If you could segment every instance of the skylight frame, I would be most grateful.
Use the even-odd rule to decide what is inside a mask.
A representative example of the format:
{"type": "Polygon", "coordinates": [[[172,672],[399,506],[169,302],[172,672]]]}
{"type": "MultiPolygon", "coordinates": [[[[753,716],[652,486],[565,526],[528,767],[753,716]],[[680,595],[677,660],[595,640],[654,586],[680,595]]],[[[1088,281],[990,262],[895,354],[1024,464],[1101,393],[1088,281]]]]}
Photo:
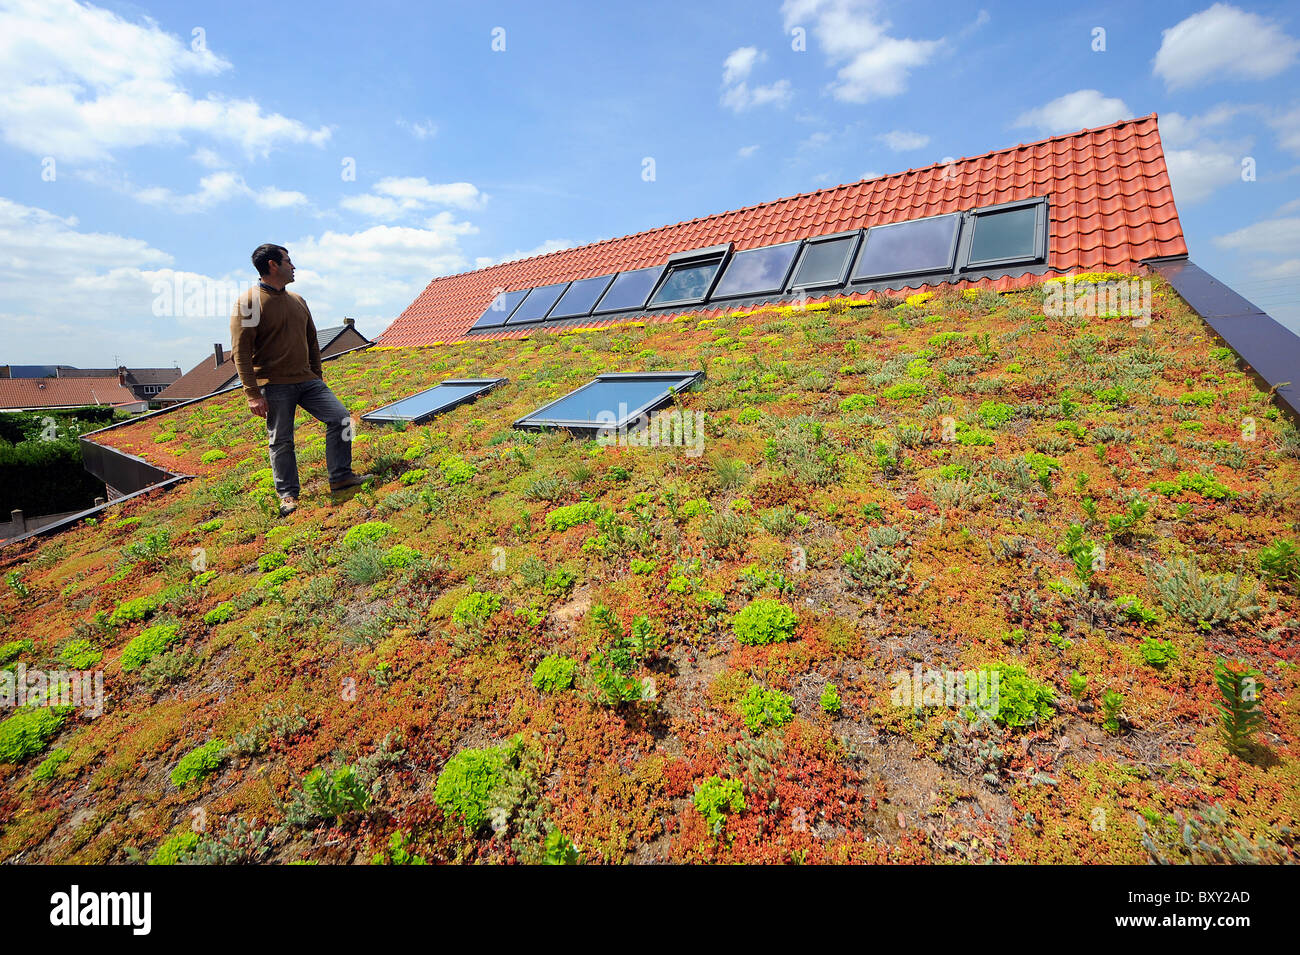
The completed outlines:
{"type": "Polygon", "coordinates": [[[1011,265],[1045,263],[1048,255],[1048,197],[1040,196],[973,209],[966,213],[962,231],[961,265],[958,271],[987,270],[1011,265]],[[1034,242],[1034,252],[1030,255],[975,260],[970,258],[980,217],[1031,207],[1036,207],[1034,242]]]}
{"type": "Polygon", "coordinates": [[[803,239],[803,247],[796,258],[789,277],[788,291],[839,287],[848,285],[850,269],[855,265],[865,229],[857,229],[820,236],[813,236],[803,239]],[[803,265],[813,246],[849,239],[848,248],[836,279],[805,283],[798,283],[796,280],[803,265]]]}
{"type": "Polygon", "coordinates": [[[607,314],[617,312],[638,312],[644,310],[653,292],[657,289],[665,267],[661,265],[622,270],[616,273],[613,279],[590,314],[594,315],[607,314]],[[625,306],[603,307],[605,299],[614,288],[620,278],[634,273],[654,271],[658,273],[638,305],[632,306],[625,306]]]}
{"type": "Polygon", "coordinates": [[[669,257],[663,268],[663,272],[650,295],[645,306],[647,310],[702,304],[708,300],[722,273],[727,266],[734,244],[729,242],[724,244],[678,253],[669,257]],[[698,267],[716,258],[717,262],[715,270],[701,296],[655,302],[656,297],[671,278],[674,270],[678,269],[698,267]]]}
{"type": "Polygon", "coordinates": [[[448,379],[439,382],[435,385],[389,403],[362,415],[361,420],[371,423],[386,424],[401,422],[409,424],[421,424],[439,415],[444,414],[463,404],[474,401],[508,381],[507,377],[498,378],[448,379]],[[386,410],[423,395],[431,393],[441,387],[466,387],[479,386],[476,390],[437,407],[414,416],[381,414],[386,410]]]}
{"type": "Polygon", "coordinates": [[[507,322],[507,325],[517,327],[521,325],[535,324],[547,321],[551,312],[568,289],[572,282],[564,281],[533,287],[516,308],[507,322]],[[540,317],[523,319],[517,317],[534,294],[556,288],[560,290],[540,317]]]}
{"type": "Polygon", "coordinates": [[[801,259],[803,240],[797,239],[766,246],[756,247],[732,252],[725,265],[716,276],[708,300],[720,300],[778,293],[783,292],[793,273],[794,266],[801,259]],[[722,293],[718,291],[731,268],[747,254],[769,251],[788,246],[797,246],[778,283],[770,287],[744,290],[738,292],[722,293]]]}
{"type": "Polygon", "coordinates": [[[530,287],[510,290],[502,289],[496,292],[482,314],[467,331],[473,331],[482,329],[497,328],[505,325],[509,318],[519,306],[531,291],[530,287]],[[513,306],[501,310],[503,316],[500,322],[493,322],[485,325],[482,320],[488,316],[497,300],[520,292],[524,293],[513,306]]]}
{"type": "Polygon", "coordinates": [[[611,273],[604,276],[592,276],[585,279],[579,279],[571,281],[568,288],[558,298],[548,314],[547,318],[554,320],[563,320],[586,317],[592,314],[600,301],[608,291],[619,273],[611,273]],[[580,312],[563,312],[558,311],[567,296],[579,285],[601,279],[605,279],[605,284],[596,295],[591,306],[580,312]]]}
{"type": "Polygon", "coordinates": [[[644,416],[668,403],[675,395],[692,389],[705,377],[703,371],[671,371],[667,372],[612,372],[599,375],[583,385],[551,401],[514,422],[512,428],[522,430],[566,430],[585,433],[593,433],[622,430],[637,422],[644,416]],[[546,418],[548,409],[602,383],[634,380],[643,381],[662,381],[665,389],[653,398],[630,411],[621,419],[607,424],[595,424],[589,420],[546,418]],[[685,383],[680,387],[672,387],[677,382],[685,383]]]}
{"type": "Polygon", "coordinates": [[[898,221],[869,227],[861,240],[850,279],[851,283],[876,282],[901,277],[921,275],[952,275],[956,270],[957,255],[965,229],[965,213],[953,212],[898,221]],[[946,218],[954,219],[953,235],[949,247],[945,266],[927,267],[862,274],[860,270],[868,251],[873,232],[895,228],[911,226],[921,223],[946,218]]]}

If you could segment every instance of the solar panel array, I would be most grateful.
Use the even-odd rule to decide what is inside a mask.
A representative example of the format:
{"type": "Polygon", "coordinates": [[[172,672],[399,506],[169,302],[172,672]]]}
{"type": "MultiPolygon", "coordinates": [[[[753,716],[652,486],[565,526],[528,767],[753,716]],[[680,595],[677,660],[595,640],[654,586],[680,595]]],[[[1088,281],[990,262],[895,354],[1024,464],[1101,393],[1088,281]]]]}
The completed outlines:
{"type": "Polygon", "coordinates": [[[828,235],[735,252],[730,244],[673,255],[666,264],[527,289],[502,290],[471,328],[471,332],[539,322],[578,319],[593,315],[633,312],[821,288],[842,287],[906,277],[925,276],[940,281],[961,271],[1046,261],[1046,199],[1040,198],[828,235]]]}

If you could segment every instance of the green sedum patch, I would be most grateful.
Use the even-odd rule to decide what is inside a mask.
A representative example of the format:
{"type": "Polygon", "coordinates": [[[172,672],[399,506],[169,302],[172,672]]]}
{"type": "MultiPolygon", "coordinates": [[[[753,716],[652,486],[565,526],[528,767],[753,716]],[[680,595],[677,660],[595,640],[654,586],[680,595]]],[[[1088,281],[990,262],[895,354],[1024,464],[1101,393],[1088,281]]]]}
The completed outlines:
{"type": "Polygon", "coordinates": [[[779,601],[768,598],[762,598],[752,602],[735,615],[733,620],[732,629],[740,643],[748,645],[764,645],[787,641],[792,637],[797,625],[797,618],[790,608],[779,601]]]}
{"type": "Polygon", "coordinates": [[[171,773],[171,780],[175,786],[182,788],[200,780],[218,769],[228,758],[230,747],[226,740],[214,739],[187,753],[178,763],[171,773]]]}
{"type": "Polygon", "coordinates": [[[130,672],[137,669],[149,660],[166,649],[179,638],[179,628],[175,625],[158,625],[145,629],[126,646],[120,658],[121,667],[124,672],[130,672]]]}

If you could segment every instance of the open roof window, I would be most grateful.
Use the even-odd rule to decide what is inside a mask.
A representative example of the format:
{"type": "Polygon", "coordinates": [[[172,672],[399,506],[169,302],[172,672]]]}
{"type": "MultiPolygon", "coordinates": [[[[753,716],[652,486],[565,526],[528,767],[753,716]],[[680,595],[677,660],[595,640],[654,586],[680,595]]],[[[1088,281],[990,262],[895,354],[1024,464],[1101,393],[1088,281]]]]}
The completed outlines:
{"type": "Polygon", "coordinates": [[[950,273],[953,269],[961,218],[961,214],[948,214],[872,227],[868,230],[853,278],[857,281],[926,273],[950,273]]]}
{"type": "Polygon", "coordinates": [[[712,298],[719,298],[761,294],[782,291],[800,245],[798,241],[741,251],[734,254],[712,293],[712,298]]]}
{"type": "Polygon", "coordinates": [[[526,322],[532,322],[544,320],[570,283],[563,282],[532,289],[510,317],[509,324],[514,325],[526,322]]]}
{"type": "Polygon", "coordinates": [[[728,244],[682,253],[670,257],[664,269],[664,275],[648,304],[650,308],[701,303],[708,297],[732,247],[728,244]]]}
{"type": "Polygon", "coordinates": [[[581,317],[590,314],[596,303],[609,286],[614,276],[605,275],[597,277],[574,281],[568,288],[551,311],[549,317],[553,319],[581,317]]]}
{"type": "Polygon", "coordinates": [[[1046,257],[1046,235],[1047,205],[1045,199],[1037,198],[973,210],[967,231],[971,234],[964,268],[988,268],[1018,263],[1039,261],[1046,257]]]}
{"type": "Polygon", "coordinates": [[[466,402],[474,400],[506,381],[505,377],[479,379],[458,379],[443,381],[438,385],[364,414],[362,420],[373,422],[401,422],[419,424],[466,402]]]}
{"type": "Polygon", "coordinates": [[[794,289],[802,289],[842,285],[846,280],[848,271],[861,239],[861,229],[845,233],[839,233],[805,240],[790,286],[794,289]]]}
{"type": "Polygon", "coordinates": [[[620,272],[615,278],[595,309],[597,313],[615,311],[638,310],[643,308],[663,269],[659,266],[652,267],[620,272]]]}
{"type": "Polygon", "coordinates": [[[527,429],[555,428],[582,431],[596,431],[627,428],[645,415],[670,401],[674,394],[689,389],[703,377],[702,371],[612,373],[601,375],[585,385],[514,422],[514,428],[527,429]]]}
{"type": "Polygon", "coordinates": [[[479,319],[472,325],[471,330],[475,330],[503,325],[527,294],[529,289],[522,289],[511,291],[502,291],[497,294],[479,319]]]}

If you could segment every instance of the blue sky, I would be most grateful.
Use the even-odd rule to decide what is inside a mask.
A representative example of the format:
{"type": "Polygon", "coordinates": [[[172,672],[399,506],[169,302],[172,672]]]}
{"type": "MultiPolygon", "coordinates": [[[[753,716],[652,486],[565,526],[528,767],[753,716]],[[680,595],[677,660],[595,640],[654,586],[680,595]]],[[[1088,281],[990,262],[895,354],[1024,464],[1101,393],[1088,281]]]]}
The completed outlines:
{"type": "Polygon", "coordinates": [[[366,334],[377,336],[434,276],[638,230],[1157,111],[1191,257],[1291,326],[1300,330],[1300,15],[1286,4],[1100,4],[1081,12],[1035,4],[781,0],[640,5],[597,3],[258,3],[78,4],[74,0],[0,1],[0,363],[192,365],[229,336],[223,307],[172,307],[199,287],[212,297],[254,278],[247,255],[262,240],[287,244],[298,267],[298,284],[322,327],[352,315],[366,334]]]}

